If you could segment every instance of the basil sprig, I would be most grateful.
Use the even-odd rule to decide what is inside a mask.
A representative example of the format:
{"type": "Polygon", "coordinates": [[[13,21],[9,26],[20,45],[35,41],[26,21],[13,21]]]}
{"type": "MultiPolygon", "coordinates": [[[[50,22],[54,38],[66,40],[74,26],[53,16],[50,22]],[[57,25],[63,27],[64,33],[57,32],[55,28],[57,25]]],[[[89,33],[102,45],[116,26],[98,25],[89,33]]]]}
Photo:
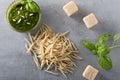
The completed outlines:
{"type": "Polygon", "coordinates": [[[112,68],[112,59],[111,61],[110,57],[108,57],[109,52],[110,54],[111,49],[118,47],[120,47],[120,45],[116,45],[115,43],[119,40],[120,40],[120,32],[119,34],[115,34],[113,37],[113,42],[111,47],[107,46],[106,42],[110,39],[111,35],[107,33],[103,34],[98,38],[98,39],[96,43],[94,44],[85,40],[82,40],[82,42],[83,46],[87,48],[89,50],[95,55],[98,55],[98,63],[101,67],[102,68],[106,70],[108,70],[112,68]]]}
{"type": "Polygon", "coordinates": [[[23,5],[25,5],[26,10],[27,10],[34,13],[39,12],[39,6],[37,6],[37,4],[32,0],[19,0],[19,2],[23,5]]]}

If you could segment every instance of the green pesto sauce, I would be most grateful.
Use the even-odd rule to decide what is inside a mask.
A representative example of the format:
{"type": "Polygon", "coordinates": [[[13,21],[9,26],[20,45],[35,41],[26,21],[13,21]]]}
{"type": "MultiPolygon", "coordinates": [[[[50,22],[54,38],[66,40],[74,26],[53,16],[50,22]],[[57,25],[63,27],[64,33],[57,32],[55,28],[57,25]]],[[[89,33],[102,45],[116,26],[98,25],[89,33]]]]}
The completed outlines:
{"type": "Polygon", "coordinates": [[[8,14],[7,18],[11,26],[17,31],[22,32],[26,32],[31,30],[35,28],[39,21],[40,17],[40,12],[38,12],[34,13],[26,10],[25,6],[19,3],[17,4],[12,4],[12,5],[9,9],[8,13],[6,14],[8,14]]]}

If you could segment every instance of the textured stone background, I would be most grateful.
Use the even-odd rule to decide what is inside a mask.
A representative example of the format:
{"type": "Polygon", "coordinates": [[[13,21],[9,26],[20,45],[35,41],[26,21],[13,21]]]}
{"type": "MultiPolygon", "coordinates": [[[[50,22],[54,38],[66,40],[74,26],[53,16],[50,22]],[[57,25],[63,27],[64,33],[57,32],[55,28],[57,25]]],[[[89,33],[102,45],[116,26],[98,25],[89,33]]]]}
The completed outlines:
{"type": "MultiPolygon", "coordinates": [[[[79,8],[79,12],[74,15],[70,17],[67,17],[62,8],[63,5],[70,1],[71,0],[35,0],[39,5],[41,8],[42,13],[42,17],[41,24],[44,23],[48,24],[54,31],[55,32],[59,32],[70,31],[70,34],[67,36],[75,43],[79,50],[79,55],[80,55],[85,59],[81,61],[76,61],[79,66],[80,70],[75,69],[75,70],[74,74],[70,74],[68,75],[71,80],[87,80],[82,77],[82,73],[85,68],[88,64],[92,65],[100,71],[100,73],[97,77],[96,80],[120,80],[120,61],[119,63],[120,55],[120,50],[116,49],[112,50],[110,55],[113,61],[113,69],[109,71],[102,70],[97,64],[97,57],[93,55],[81,45],[81,41],[82,39],[86,39],[93,42],[98,38],[100,34],[107,32],[113,34],[118,33],[120,30],[120,9],[119,11],[120,5],[120,0],[74,0],[77,4],[79,8]],[[82,20],[83,17],[87,15],[92,12],[96,15],[96,16],[99,21],[99,23],[97,26],[90,30],[87,29],[82,20]]],[[[67,80],[61,75],[57,77],[52,75],[51,75],[39,70],[34,63],[32,58],[31,55],[25,53],[26,51],[24,47],[25,42],[24,39],[27,35],[23,33],[19,33],[12,30],[9,26],[6,20],[6,11],[8,7],[14,0],[0,0],[0,6],[1,4],[0,11],[0,80],[67,80]]]]}

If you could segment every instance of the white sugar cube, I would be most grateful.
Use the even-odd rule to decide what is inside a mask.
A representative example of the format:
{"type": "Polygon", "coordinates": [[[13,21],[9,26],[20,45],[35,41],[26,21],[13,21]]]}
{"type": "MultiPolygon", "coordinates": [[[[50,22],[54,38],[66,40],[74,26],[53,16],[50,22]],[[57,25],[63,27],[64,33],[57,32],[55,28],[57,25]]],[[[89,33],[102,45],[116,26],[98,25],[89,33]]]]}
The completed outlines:
{"type": "Polygon", "coordinates": [[[84,77],[89,80],[94,80],[97,75],[99,71],[90,65],[88,65],[84,71],[83,73],[83,77],[84,77]]]}
{"type": "Polygon", "coordinates": [[[68,3],[64,6],[63,5],[63,9],[68,16],[70,16],[77,12],[78,10],[78,8],[75,2],[73,1],[71,1],[68,3]]]}
{"type": "Polygon", "coordinates": [[[98,22],[98,21],[93,13],[92,13],[87,16],[83,18],[83,20],[88,29],[89,29],[95,26],[98,22]]]}

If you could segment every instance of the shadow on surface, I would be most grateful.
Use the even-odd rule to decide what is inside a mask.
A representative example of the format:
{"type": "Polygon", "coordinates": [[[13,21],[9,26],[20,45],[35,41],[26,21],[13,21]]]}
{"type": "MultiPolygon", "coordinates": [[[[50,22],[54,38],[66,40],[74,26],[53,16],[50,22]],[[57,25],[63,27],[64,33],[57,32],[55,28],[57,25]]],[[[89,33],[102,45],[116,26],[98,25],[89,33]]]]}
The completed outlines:
{"type": "Polygon", "coordinates": [[[99,34],[107,33],[114,34],[116,33],[115,27],[117,26],[111,21],[110,20],[108,24],[108,21],[99,21],[98,19],[99,22],[96,26],[92,28],[92,30],[99,34]]]}
{"type": "Polygon", "coordinates": [[[103,80],[110,80],[108,79],[99,72],[95,79],[96,80],[100,80],[98,79],[103,80]]]}
{"type": "Polygon", "coordinates": [[[77,12],[71,16],[71,18],[80,23],[83,23],[83,16],[84,18],[87,14],[87,11],[85,12],[86,11],[80,8],[78,11],[79,12],[77,12]]]}

